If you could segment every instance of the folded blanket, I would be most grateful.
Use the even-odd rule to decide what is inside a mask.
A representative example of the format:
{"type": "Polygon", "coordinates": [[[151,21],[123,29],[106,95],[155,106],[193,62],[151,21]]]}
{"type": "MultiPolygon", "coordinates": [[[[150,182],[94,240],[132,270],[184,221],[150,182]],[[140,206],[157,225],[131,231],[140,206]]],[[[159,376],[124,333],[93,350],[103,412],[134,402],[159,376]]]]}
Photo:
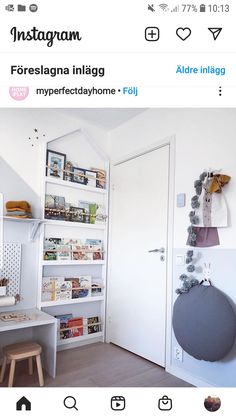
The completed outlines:
{"type": "Polygon", "coordinates": [[[30,213],[28,213],[20,211],[16,211],[10,212],[8,211],[6,214],[6,216],[16,217],[17,216],[22,217],[20,216],[32,217],[32,214],[30,213]]]}
{"type": "Polygon", "coordinates": [[[6,215],[24,215],[31,214],[25,211],[17,210],[13,210],[15,211],[7,211],[6,215]]]}
{"type": "Polygon", "coordinates": [[[32,217],[31,213],[30,215],[14,215],[10,214],[12,215],[7,214],[8,217],[19,218],[32,218],[32,217]]]}
{"type": "Polygon", "coordinates": [[[24,211],[28,213],[32,213],[31,207],[29,203],[26,201],[8,201],[6,204],[6,210],[9,211],[19,210],[24,211]]]}

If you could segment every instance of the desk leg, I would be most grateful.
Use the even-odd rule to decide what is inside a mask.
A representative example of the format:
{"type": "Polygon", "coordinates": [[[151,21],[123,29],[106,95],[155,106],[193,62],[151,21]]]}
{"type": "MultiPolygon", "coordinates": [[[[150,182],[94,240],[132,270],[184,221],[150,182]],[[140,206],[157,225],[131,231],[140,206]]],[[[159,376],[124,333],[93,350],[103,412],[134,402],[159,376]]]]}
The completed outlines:
{"type": "Polygon", "coordinates": [[[33,328],[34,340],[38,342],[43,348],[42,352],[42,356],[43,366],[46,371],[51,377],[55,378],[56,374],[56,364],[57,342],[57,323],[55,319],[55,323],[39,326],[33,328]]]}

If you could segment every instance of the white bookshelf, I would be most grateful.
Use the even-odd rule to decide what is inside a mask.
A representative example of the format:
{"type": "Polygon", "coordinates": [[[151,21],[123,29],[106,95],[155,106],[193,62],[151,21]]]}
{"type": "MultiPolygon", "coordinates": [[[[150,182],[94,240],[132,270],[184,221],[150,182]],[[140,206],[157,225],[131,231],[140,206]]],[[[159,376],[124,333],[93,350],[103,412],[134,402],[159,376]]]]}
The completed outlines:
{"type": "MultiPolygon", "coordinates": [[[[53,316],[68,313],[72,313],[73,317],[82,317],[86,318],[98,316],[102,325],[102,331],[62,340],[58,340],[58,350],[66,349],[86,344],[86,341],[93,343],[96,341],[104,341],[106,293],[107,255],[108,218],[104,224],[92,224],[60,220],[44,219],[45,195],[47,194],[65,197],[66,201],[76,206],[77,202],[81,201],[95,202],[104,206],[108,217],[108,208],[109,190],[81,184],[48,176],[45,176],[46,160],[46,149],[54,150],[66,154],[69,160],[71,159],[78,160],[79,167],[90,170],[91,166],[106,170],[107,184],[109,177],[109,161],[102,151],[98,150],[95,142],[86,134],[84,137],[85,141],[81,150],[78,148],[77,159],[73,147],[77,148],[75,132],[73,134],[74,141],[71,139],[69,134],[53,141],[43,147],[42,153],[44,156],[42,171],[42,220],[43,225],[41,229],[40,240],[40,253],[39,270],[38,293],[38,308],[53,316]],[[103,260],[57,260],[53,261],[43,260],[44,248],[44,237],[78,238],[83,240],[87,238],[94,239],[98,239],[103,241],[103,260]],[[102,286],[102,294],[96,296],[76,298],[75,299],[54,301],[42,301],[42,277],[66,277],[70,278],[91,275],[93,280],[98,281],[99,279],[102,286]],[[91,157],[93,161],[89,161],[90,154],[89,149],[91,147],[91,157]],[[70,146],[67,150],[67,139],[69,139],[70,146]]],[[[78,135],[83,135],[84,131],[78,129],[78,135]]]]}

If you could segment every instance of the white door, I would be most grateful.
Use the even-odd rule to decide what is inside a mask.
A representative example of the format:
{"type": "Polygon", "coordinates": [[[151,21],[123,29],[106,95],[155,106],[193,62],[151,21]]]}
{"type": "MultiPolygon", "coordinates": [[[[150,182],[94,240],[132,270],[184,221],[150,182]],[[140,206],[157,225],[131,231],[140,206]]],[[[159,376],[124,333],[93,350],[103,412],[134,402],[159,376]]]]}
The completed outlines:
{"type": "Polygon", "coordinates": [[[167,145],[114,166],[112,173],[113,195],[111,233],[111,256],[108,301],[108,316],[109,338],[110,342],[114,343],[159,365],[165,366],[166,301],[166,263],[168,199],[169,151],[169,146],[167,145]],[[163,253],[154,250],[164,248],[163,253]]]}

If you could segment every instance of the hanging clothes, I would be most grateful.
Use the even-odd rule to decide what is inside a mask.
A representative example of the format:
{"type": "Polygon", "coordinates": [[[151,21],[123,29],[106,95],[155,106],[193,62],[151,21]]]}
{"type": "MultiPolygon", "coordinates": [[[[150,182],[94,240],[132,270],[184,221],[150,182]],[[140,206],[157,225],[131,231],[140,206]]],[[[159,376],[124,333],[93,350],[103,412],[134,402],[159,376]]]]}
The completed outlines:
{"type": "Polygon", "coordinates": [[[216,227],[194,227],[194,232],[196,236],[195,241],[192,241],[190,233],[189,234],[186,244],[192,247],[211,247],[216,246],[220,244],[219,238],[218,231],[216,227]]]}
{"type": "Polygon", "coordinates": [[[214,175],[212,178],[208,178],[203,185],[203,192],[199,198],[200,207],[196,209],[195,213],[197,216],[199,221],[197,225],[199,227],[228,227],[228,211],[222,187],[230,181],[230,177],[226,175],[214,175]]]}
{"type": "Polygon", "coordinates": [[[214,174],[210,187],[209,185],[208,192],[210,193],[214,193],[219,192],[219,194],[222,190],[222,187],[229,183],[231,177],[227,175],[216,174],[215,176],[214,174]]]}

